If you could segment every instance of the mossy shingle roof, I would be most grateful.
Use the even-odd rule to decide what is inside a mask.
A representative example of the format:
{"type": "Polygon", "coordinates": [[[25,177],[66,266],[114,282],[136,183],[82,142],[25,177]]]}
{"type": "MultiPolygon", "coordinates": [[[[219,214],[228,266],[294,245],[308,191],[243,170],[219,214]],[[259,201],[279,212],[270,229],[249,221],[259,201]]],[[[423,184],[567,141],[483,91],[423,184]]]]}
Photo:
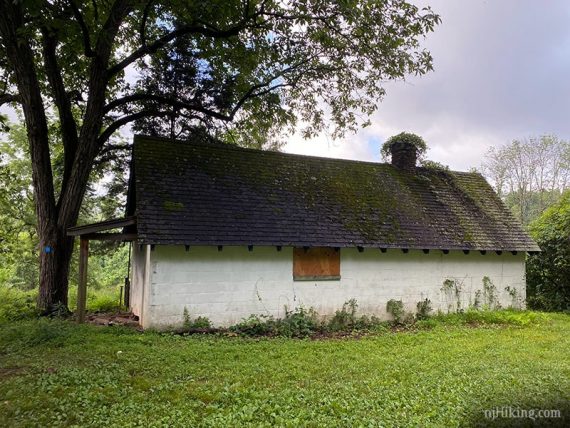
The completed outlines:
{"type": "Polygon", "coordinates": [[[441,171],[419,168],[413,173],[401,171],[389,164],[322,158],[246,149],[214,144],[185,142],[135,136],[133,166],[134,176],[129,214],[136,213],[139,242],[151,244],[219,245],[248,245],[361,247],[533,251],[539,249],[514,218],[482,176],[475,173],[441,171]]]}

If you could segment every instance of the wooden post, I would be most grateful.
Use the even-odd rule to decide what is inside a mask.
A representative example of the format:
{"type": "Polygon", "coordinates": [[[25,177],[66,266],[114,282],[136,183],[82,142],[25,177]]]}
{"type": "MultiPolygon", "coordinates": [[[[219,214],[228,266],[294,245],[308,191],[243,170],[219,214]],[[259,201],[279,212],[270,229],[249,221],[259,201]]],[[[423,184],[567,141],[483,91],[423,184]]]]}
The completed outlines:
{"type": "Polygon", "coordinates": [[[89,244],[89,240],[82,236],[80,239],[79,270],[79,278],[77,302],[77,322],[82,324],[85,320],[85,315],[87,291],[87,274],[88,266],[89,244]]]}

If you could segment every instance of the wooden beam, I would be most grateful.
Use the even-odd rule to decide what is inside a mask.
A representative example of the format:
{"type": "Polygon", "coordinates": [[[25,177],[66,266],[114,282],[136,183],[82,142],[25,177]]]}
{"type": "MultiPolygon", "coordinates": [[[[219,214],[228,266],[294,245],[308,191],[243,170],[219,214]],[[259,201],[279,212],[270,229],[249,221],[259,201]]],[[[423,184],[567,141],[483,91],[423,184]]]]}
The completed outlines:
{"type": "Polygon", "coordinates": [[[83,238],[90,240],[113,241],[133,241],[137,239],[137,234],[111,233],[87,233],[89,234],[79,235],[83,238]]]}
{"type": "Polygon", "coordinates": [[[89,245],[89,240],[81,236],[80,243],[79,266],[79,278],[77,302],[77,322],[81,324],[85,322],[85,316],[87,292],[87,271],[88,267],[89,245]]]}
{"type": "Polygon", "coordinates": [[[89,234],[111,229],[119,228],[134,225],[136,225],[136,217],[132,216],[119,219],[112,219],[96,223],[79,226],[72,227],[67,230],[67,236],[77,236],[89,234]]]}

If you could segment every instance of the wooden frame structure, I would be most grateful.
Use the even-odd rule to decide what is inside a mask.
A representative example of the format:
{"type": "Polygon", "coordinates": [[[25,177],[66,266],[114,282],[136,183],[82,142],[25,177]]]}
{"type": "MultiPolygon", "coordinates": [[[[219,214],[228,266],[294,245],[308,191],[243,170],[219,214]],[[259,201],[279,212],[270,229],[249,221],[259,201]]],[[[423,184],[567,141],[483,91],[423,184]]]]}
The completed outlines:
{"type": "Polygon", "coordinates": [[[121,241],[126,242],[135,240],[137,236],[136,232],[132,233],[121,232],[119,233],[109,233],[104,231],[120,228],[131,228],[136,231],[136,217],[132,216],[118,219],[112,219],[96,223],[69,228],[67,232],[67,236],[78,236],[80,240],[79,267],[79,277],[77,303],[77,323],[84,323],[85,319],[87,291],[87,281],[89,250],[89,240],[121,241]]]}

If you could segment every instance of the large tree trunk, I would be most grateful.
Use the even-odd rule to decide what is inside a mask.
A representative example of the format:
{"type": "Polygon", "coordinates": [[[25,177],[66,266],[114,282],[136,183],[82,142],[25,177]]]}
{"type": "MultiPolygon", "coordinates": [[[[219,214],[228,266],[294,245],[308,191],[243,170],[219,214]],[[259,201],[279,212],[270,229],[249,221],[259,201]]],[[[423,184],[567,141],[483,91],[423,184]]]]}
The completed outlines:
{"type": "Polygon", "coordinates": [[[73,251],[73,238],[66,236],[64,227],[56,228],[54,232],[51,236],[40,236],[40,269],[38,307],[44,314],[51,314],[57,312],[67,312],[68,298],[68,284],[70,263],[73,251]]]}

